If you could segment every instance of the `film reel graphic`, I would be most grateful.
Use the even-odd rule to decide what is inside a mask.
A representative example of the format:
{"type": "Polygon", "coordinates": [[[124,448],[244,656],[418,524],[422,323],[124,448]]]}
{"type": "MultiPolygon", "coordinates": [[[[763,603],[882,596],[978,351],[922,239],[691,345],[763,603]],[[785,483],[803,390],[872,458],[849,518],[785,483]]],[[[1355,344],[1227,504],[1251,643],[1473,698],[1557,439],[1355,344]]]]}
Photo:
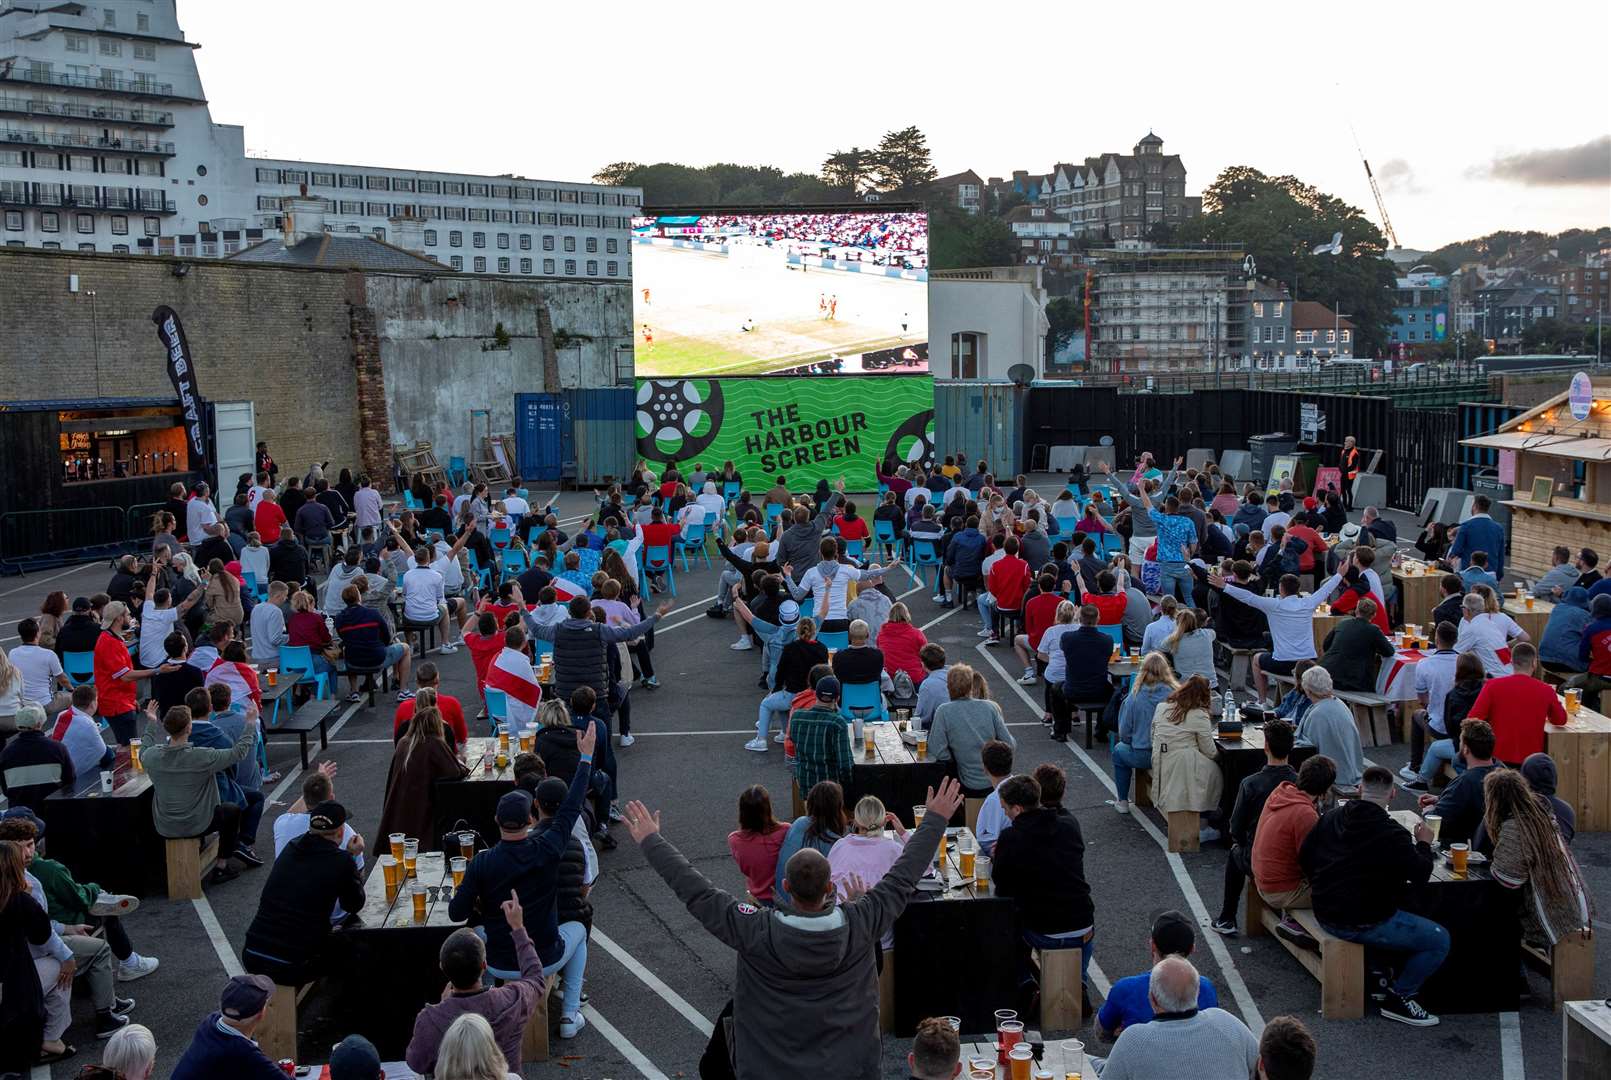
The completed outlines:
{"type": "Polygon", "coordinates": [[[926,471],[932,469],[935,461],[934,410],[929,409],[909,417],[893,432],[880,460],[894,459],[897,463],[909,465],[921,464],[926,471]]]}
{"type": "Polygon", "coordinates": [[[719,382],[711,380],[647,380],[638,385],[636,402],[637,437],[641,440],[648,440],[653,449],[644,455],[660,461],[682,460],[702,453],[713,443],[720,429],[724,411],[723,393],[719,382]]]}

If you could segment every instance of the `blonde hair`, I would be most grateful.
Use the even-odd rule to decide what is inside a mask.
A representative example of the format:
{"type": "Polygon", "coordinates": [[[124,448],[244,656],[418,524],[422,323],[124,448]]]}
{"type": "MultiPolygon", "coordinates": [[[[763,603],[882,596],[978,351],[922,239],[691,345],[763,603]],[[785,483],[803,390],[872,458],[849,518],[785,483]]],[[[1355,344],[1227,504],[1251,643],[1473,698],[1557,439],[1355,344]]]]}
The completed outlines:
{"type": "Polygon", "coordinates": [[[1054,617],[1057,624],[1071,624],[1074,620],[1077,609],[1071,600],[1063,600],[1057,606],[1054,617]]]}
{"type": "Polygon", "coordinates": [[[500,1051],[489,1023],[484,1017],[474,1013],[465,1013],[452,1023],[440,1042],[434,1075],[453,1080],[505,1080],[508,1074],[508,1062],[500,1051]]]}
{"type": "Polygon", "coordinates": [[[570,726],[571,719],[569,711],[565,704],[561,701],[556,699],[545,699],[539,705],[536,719],[540,727],[555,727],[570,726]]]}
{"type": "Polygon", "coordinates": [[[291,596],[290,603],[294,612],[306,612],[311,610],[313,606],[313,597],[303,590],[298,590],[291,596]]]}
{"type": "Polygon", "coordinates": [[[0,695],[8,692],[16,681],[21,678],[20,671],[10,661],[3,650],[0,650],[0,695]]]}
{"type": "Polygon", "coordinates": [[[1182,637],[1194,632],[1198,629],[1195,612],[1189,607],[1182,606],[1177,609],[1175,617],[1176,624],[1175,629],[1165,641],[1165,651],[1171,653],[1175,652],[1182,637]]]}
{"type": "Polygon", "coordinates": [[[972,674],[972,686],[971,697],[977,700],[988,701],[992,700],[987,682],[982,673],[975,670],[972,674]]]}
{"type": "Polygon", "coordinates": [[[1480,596],[1483,602],[1484,613],[1493,614],[1500,612],[1501,606],[1495,592],[1489,585],[1477,585],[1473,591],[1480,596]]]}
{"type": "Polygon", "coordinates": [[[1152,685],[1165,685],[1173,691],[1179,688],[1179,683],[1166,656],[1162,652],[1152,651],[1143,659],[1133,692],[1152,685]]]}
{"type": "Polygon", "coordinates": [[[885,622],[896,623],[911,623],[910,611],[903,602],[896,602],[891,606],[885,622]]]}
{"type": "Polygon", "coordinates": [[[857,802],[854,811],[854,825],[857,832],[864,835],[881,835],[886,819],[887,809],[878,797],[869,795],[862,798],[857,802]]]}

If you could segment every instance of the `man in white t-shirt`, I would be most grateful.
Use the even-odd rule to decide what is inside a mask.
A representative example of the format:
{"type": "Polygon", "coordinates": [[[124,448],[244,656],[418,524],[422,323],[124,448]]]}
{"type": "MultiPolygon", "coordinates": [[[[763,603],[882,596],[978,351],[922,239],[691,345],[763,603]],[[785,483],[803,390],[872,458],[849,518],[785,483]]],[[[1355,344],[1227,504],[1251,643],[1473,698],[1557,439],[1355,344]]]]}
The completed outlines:
{"type": "Polygon", "coordinates": [[[359,477],[360,488],[353,495],[354,527],[353,535],[363,546],[366,554],[373,554],[380,546],[381,536],[379,531],[381,524],[383,509],[381,495],[371,484],[368,475],[359,477]]]}
{"type": "Polygon", "coordinates": [[[8,657],[12,665],[17,668],[22,679],[20,697],[22,704],[35,704],[45,707],[47,716],[54,716],[67,707],[71,685],[64,673],[60,660],[52,650],[41,648],[37,645],[39,626],[36,619],[26,617],[18,625],[18,635],[21,643],[10,650],[8,657]]]}
{"type": "Polygon", "coordinates": [[[114,748],[103,739],[97,717],[98,697],[92,682],[76,687],[72,694],[69,707],[54,715],[46,731],[49,737],[66,748],[79,777],[88,777],[101,770],[110,768],[114,759],[114,748]]]}
{"type": "Polygon", "coordinates": [[[212,536],[227,537],[228,529],[219,521],[216,509],[210,499],[210,491],[206,483],[199,483],[196,488],[196,494],[186,503],[186,535],[192,547],[200,545],[212,536]]]}
{"type": "Polygon", "coordinates": [[[437,566],[441,560],[433,563],[430,550],[423,546],[416,550],[414,558],[415,565],[403,575],[401,586],[404,597],[404,617],[407,622],[416,624],[437,621],[441,644],[440,652],[451,653],[457,651],[457,645],[449,640],[450,628],[456,619],[462,628],[465,606],[462,598],[446,596],[446,581],[443,573],[437,566]]]}
{"type": "Polygon", "coordinates": [[[204,596],[204,590],[197,587],[176,608],[172,603],[171,591],[165,588],[157,590],[153,597],[146,600],[140,610],[139,651],[142,665],[149,669],[159,668],[168,661],[165,645],[166,638],[175,630],[180,620],[204,596]]]}
{"type": "MultiPolygon", "coordinates": [[[[276,859],[288,843],[309,831],[310,809],[333,798],[333,778],[337,771],[336,763],[328,760],[306,775],[303,781],[301,797],[276,819],[273,828],[274,852],[276,859]]],[[[338,842],[339,846],[351,854],[361,874],[364,866],[364,847],[362,837],[348,824],[344,824],[338,842]]],[[[334,907],[331,917],[332,924],[340,923],[347,917],[338,901],[334,907]]]]}
{"type": "Polygon", "coordinates": [[[709,513],[709,521],[713,524],[721,519],[725,513],[726,507],[725,501],[717,491],[717,485],[712,481],[706,481],[703,486],[701,494],[693,501],[709,513]]]}
{"type": "Polygon", "coordinates": [[[248,508],[255,514],[258,505],[264,495],[272,490],[269,484],[269,474],[265,472],[258,472],[255,477],[253,485],[248,490],[248,508]]]}
{"type": "Polygon", "coordinates": [[[512,524],[516,524],[530,513],[530,506],[528,501],[519,495],[519,488],[511,486],[506,489],[504,497],[502,501],[506,515],[510,518],[512,524]]]}

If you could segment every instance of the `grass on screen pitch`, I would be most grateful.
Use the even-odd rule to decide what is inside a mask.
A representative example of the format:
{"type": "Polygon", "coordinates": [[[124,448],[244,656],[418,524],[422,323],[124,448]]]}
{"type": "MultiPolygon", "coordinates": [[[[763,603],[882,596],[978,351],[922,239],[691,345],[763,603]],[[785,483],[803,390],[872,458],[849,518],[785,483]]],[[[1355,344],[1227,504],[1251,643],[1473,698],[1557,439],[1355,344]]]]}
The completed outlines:
{"type": "MultiPolygon", "coordinates": [[[[822,347],[785,355],[757,357],[751,352],[733,349],[713,341],[657,332],[652,350],[639,338],[634,353],[635,374],[641,378],[671,378],[753,374],[798,366],[828,359],[835,352],[848,357],[897,346],[905,340],[897,336],[850,342],[836,348],[822,347]]],[[[815,325],[813,320],[802,325],[808,327],[815,325]]]]}

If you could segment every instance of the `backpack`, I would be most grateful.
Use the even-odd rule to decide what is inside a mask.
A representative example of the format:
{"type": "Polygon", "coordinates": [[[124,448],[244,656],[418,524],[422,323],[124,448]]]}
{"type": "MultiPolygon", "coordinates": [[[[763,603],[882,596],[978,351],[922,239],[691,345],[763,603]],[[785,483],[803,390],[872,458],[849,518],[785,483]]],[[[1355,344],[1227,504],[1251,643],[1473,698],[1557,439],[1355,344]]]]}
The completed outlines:
{"type": "Polygon", "coordinates": [[[892,680],[892,698],[896,700],[910,700],[916,698],[916,689],[909,673],[904,670],[898,670],[892,680]]]}

